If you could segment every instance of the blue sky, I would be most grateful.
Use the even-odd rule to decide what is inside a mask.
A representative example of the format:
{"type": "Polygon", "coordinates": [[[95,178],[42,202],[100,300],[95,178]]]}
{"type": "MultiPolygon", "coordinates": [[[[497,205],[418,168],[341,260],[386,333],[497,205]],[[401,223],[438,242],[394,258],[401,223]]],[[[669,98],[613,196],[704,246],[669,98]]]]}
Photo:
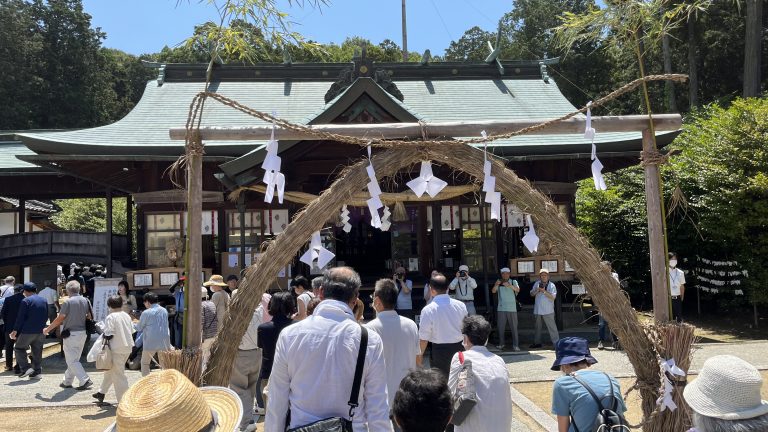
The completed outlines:
{"type": "MultiPolygon", "coordinates": [[[[176,46],[191,34],[195,24],[215,19],[216,15],[215,9],[208,4],[208,0],[181,0],[178,7],[175,0],[83,0],[85,11],[92,16],[92,26],[101,28],[107,35],[104,46],[118,49],[134,54],[159,52],[165,45],[176,46]]],[[[339,43],[349,36],[362,36],[377,44],[388,37],[401,45],[401,0],[331,0],[329,5],[317,10],[307,6],[303,8],[295,7],[286,10],[296,24],[293,28],[307,38],[323,43],[339,43]]],[[[487,30],[495,30],[500,17],[511,9],[512,2],[508,0],[407,0],[408,40],[408,50],[422,52],[428,48],[436,55],[441,55],[452,40],[456,40],[468,29],[476,25],[487,30]]],[[[279,2],[287,4],[285,0],[279,2]]]]}

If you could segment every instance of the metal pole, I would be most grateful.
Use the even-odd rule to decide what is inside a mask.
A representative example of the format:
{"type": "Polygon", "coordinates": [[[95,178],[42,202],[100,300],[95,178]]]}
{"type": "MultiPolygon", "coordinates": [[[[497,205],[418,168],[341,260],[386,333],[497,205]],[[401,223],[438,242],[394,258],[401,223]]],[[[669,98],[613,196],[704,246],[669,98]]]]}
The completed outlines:
{"type": "Polygon", "coordinates": [[[407,36],[406,15],[406,0],[402,0],[402,36],[403,42],[402,44],[403,62],[408,62],[407,36]]]}

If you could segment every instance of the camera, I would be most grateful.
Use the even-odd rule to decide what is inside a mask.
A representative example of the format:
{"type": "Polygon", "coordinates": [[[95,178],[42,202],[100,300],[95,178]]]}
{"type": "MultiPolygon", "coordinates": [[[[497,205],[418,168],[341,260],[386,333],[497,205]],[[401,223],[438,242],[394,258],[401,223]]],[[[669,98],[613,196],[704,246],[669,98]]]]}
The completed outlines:
{"type": "Polygon", "coordinates": [[[461,277],[465,277],[467,276],[467,272],[463,270],[459,271],[460,278],[461,277]]]}

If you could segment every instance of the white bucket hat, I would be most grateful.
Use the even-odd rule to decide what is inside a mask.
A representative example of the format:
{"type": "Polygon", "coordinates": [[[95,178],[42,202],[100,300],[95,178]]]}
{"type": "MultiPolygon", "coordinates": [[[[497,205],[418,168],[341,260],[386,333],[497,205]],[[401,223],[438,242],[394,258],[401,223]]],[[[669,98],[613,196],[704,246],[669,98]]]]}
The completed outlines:
{"type": "Polygon", "coordinates": [[[739,420],[748,419],[768,414],[768,401],[762,400],[761,395],[762,377],[756,368],[740,358],[730,355],[719,355],[706,360],[697,378],[685,387],[683,394],[686,401],[692,409],[703,416],[727,420],[739,420]]]}

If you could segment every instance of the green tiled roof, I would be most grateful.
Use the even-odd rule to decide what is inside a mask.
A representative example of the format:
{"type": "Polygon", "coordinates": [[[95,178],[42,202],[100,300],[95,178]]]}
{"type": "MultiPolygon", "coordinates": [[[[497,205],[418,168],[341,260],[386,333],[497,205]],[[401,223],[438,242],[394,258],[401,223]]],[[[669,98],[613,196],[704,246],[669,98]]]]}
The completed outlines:
{"type": "Polygon", "coordinates": [[[15,156],[22,155],[34,155],[35,153],[29,149],[20,141],[0,141],[0,170],[7,171],[16,170],[20,171],[39,170],[39,167],[30,163],[20,160],[15,156]]]}
{"type": "MultiPolygon", "coordinates": [[[[396,69],[391,79],[405,98],[402,102],[377,87],[377,100],[414,118],[431,122],[544,118],[558,117],[575,109],[560,92],[554,81],[529,76],[504,79],[479,76],[431,78],[413,75],[400,77],[396,69]]],[[[126,117],[111,125],[75,131],[19,134],[25,145],[37,153],[107,155],[179,155],[183,153],[183,142],[169,140],[168,128],[184,126],[192,99],[204,86],[199,80],[177,80],[150,81],[140,102],[126,117]]],[[[236,100],[246,106],[267,112],[277,111],[278,116],[294,122],[307,124],[333,107],[336,102],[363,80],[374,82],[369,78],[361,78],[327,105],[323,98],[334,81],[331,76],[320,79],[227,79],[212,84],[211,90],[236,100]]],[[[590,153],[589,142],[579,134],[523,136],[491,143],[488,148],[503,156],[575,153],[590,153]]],[[[210,100],[205,106],[203,126],[235,126],[258,125],[264,122],[210,100]]],[[[600,152],[639,150],[641,133],[602,133],[598,130],[596,141],[600,152]]],[[[253,141],[206,141],[206,154],[213,156],[241,156],[259,149],[263,142],[253,141]]],[[[247,68],[231,69],[242,74],[247,68]]]]}

